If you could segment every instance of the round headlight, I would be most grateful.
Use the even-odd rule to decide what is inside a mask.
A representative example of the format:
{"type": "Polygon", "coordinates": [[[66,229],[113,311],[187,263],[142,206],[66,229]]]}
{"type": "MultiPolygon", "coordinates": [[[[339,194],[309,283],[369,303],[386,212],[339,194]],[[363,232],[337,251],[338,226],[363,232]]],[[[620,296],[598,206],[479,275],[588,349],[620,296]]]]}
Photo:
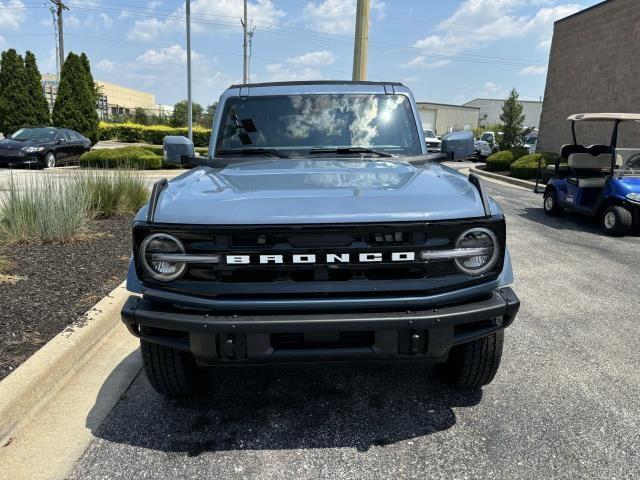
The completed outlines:
{"type": "Polygon", "coordinates": [[[458,269],[463,273],[470,275],[479,275],[484,273],[491,269],[495,264],[499,256],[500,251],[499,242],[496,236],[491,230],[484,228],[474,228],[466,231],[458,237],[455,245],[456,249],[472,249],[476,250],[473,255],[456,258],[455,263],[458,269]],[[476,253],[479,251],[483,252],[480,254],[476,253]]]}
{"type": "Polygon", "coordinates": [[[155,279],[162,281],[171,281],[180,277],[184,272],[186,268],[186,263],[167,259],[174,255],[186,254],[184,246],[178,239],[170,235],[162,233],[152,234],[145,238],[140,247],[140,258],[145,271],[155,279]]]}

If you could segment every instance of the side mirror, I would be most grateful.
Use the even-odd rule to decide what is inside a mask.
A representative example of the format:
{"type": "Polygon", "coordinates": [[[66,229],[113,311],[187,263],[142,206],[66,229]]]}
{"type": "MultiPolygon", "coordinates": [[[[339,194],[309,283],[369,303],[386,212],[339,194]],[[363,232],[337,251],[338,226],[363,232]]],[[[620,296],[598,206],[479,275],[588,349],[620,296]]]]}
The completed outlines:
{"type": "Polygon", "coordinates": [[[66,142],[66,139],[61,139],[63,138],[59,139],[55,142],[58,145],[62,144],[66,142]]]}
{"type": "Polygon", "coordinates": [[[188,138],[181,136],[166,136],[163,140],[163,144],[164,158],[166,162],[178,165],[193,166],[195,158],[195,149],[193,143],[188,138]]]}

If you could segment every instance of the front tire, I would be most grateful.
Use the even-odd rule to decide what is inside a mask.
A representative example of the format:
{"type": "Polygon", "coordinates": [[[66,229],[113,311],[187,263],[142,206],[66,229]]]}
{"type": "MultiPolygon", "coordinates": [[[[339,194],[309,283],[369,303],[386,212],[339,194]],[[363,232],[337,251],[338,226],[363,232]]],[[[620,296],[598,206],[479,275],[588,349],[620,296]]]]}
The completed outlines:
{"type": "Polygon", "coordinates": [[[633,220],[632,213],[624,207],[615,205],[607,208],[604,211],[601,218],[601,225],[604,232],[610,235],[617,236],[623,236],[627,234],[631,228],[633,220]]]}
{"type": "Polygon", "coordinates": [[[557,191],[553,188],[549,188],[545,193],[543,199],[543,207],[546,214],[550,216],[558,216],[562,214],[564,209],[558,205],[557,191]]]}
{"type": "Polygon", "coordinates": [[[494,379],[501,362],[503,348],[504,332],[500,331],[489,336],[461,345],[452,348],[447,361],[442,368],[442,378],[444,382],[459,388],[470,389],[476,389],[488,384],[494,379]]]}
{"type": "Polygon", "coordinates": [[[57,159],[54,153],[52,152],[48,152],[45,157],[43,163],[43,168],[52,168],[56,167],[57,163],[57,159]]]}
{"type": "Polygon", "coordinates": [[[195,392],[199,370],[195,363],[193,356],[187,353],[141,340],[141,350],[144,369],[147,377],[151,385],[157,392],[170,397],[190,395],[195,392]]]}

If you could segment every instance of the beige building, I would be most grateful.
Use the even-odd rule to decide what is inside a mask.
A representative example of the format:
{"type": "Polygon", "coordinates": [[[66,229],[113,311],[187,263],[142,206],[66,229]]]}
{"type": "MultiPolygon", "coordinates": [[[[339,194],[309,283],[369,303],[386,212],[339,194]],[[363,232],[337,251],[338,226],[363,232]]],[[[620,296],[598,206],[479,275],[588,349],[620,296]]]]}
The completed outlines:
{"type": "MultiPolygon", "coordinates": [[[[558,151],[562,145],[572,143],[570,124],[566,119],[570,114],[610,112],[640,113],[640,89],[637,82],[640,77],[640,2],[636,0],[608,0],[555,22],[539,134],[538,151],[558,151]]],[[[576,126],[578,141],[584,145],[610,143],[611,124],[591,122],[584,122],[576,126]]],[[[619,147],[635,148],[640,146],[640,127],[630,122],[620,127],[619,147]]]]}
{"type": "Polygon", "coordinates": [[[421,102],[417,102],[418,111],[422,122],[423,128],[432,130],[439,136],[452,131],[472,130],[478,126],[479,108],[436,103],[421,102]]]}
{"type": "MultiPolygon", "coordinates": [[[[102,119],[110,118],[114,115],[124,115],[133,114],[136,108],[143,108],[149,113],[161,114],[167,111],[167,106],[157,106],[154,94],[107,82],[96,80],[96,82],[100,87],[102,95],[98,102],[97,109],[102,119]]],[[[45,95],[51,106],[52,107],[56,97],[58,84],[57,77],[54,75],[44,74],[42,78],[45,95]]]]}
{"type": "MultiPolygon", "coordinates": [[[[505,101],[504,99],[484,99],[478,98],[464,104],[464,106],[479,107],[479,126],[484,127],[484,126],[493,125],[501,123],[500,117],[502,113],[502,109],[505,101]]],[[[523,108],[524,122],[522,126],[538,128],[542,109],[542,101],[536,101],[518,100],[523,108]]]]}

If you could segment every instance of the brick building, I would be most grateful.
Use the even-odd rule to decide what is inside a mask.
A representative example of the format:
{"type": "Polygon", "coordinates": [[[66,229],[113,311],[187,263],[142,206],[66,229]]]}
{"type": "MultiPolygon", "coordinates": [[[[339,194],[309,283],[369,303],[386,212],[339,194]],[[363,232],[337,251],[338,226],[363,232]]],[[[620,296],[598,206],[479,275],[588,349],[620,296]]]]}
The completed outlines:
{"type": "MultiPolygon", "coordinates": [[[[569,114],[591,112],[595,113],[615,112],[640,113],[640,0],[608,0],[555,22],[539,134],[538,151],[558,151],[562,144],[571,143],[570,123],[565,120],[569,114]]],[[[579,144],[608,143],[611,129],[609,125],[583,123],[576,127],[579,144]]],[[[620,147],[640,147],[640,125],[623,124],[620,128],[620,147]]]]}

